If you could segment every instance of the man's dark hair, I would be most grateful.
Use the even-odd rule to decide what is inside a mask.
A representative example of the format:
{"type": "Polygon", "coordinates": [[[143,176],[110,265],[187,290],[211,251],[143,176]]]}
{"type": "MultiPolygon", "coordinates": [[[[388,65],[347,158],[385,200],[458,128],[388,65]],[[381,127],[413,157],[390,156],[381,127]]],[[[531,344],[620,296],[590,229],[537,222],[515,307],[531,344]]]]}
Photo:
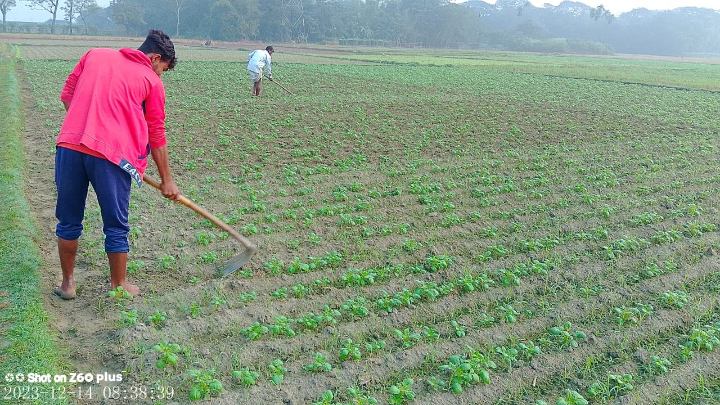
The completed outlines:
{"type": "Polygon", "coordinates": [[[274,52],[274,48],[272,46],[268,46],[264,49],[269,52],[271,51],[274,52]]]}
{"type": "Polygon", "coordinates": [[[161,60],[170,62],[168,68],[169,69],[173,69],[177,62],[174,46],[168,35],[161,30],[151,29],[142,45],[137,49],[145,54],[154,53],[161,55],[161,60]]]}

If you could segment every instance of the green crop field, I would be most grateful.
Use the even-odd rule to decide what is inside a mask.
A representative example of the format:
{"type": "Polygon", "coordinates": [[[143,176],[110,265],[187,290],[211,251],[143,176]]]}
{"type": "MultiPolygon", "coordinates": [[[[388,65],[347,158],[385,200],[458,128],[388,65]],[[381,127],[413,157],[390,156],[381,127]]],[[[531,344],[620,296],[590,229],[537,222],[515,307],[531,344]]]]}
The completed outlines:
{"type": "Polygon", "coordinates": [[[77,60],[89,46],[134,46],[135,40],[64,43],[0,36],[0,42],[13,43],[24,117],[25,180],[31,215],[38,227],[44,307],[73,372],[122,374],[122,383],[67,385],[69,403],[93,403],[76,397],[78,389],[93,387],[93,399],[110,403],[181,403],[210,398],[224,404],[720,404],[720,236],[719,87],[720,65],[702,61],[654,60],[481,52],[277,45],[273,61],[274,77],[293,94],[264,81],[262,98],[252,98],[244,60],[251,43],[208,48],[178,43],[179,66],[162,76],[167,90],[167,121],[171,166],[182,193],[251,239],[260,248],[249,264],[227,278],[219,275],[225,261],[243,250],[232,238],[182,205],[166,201],[153,187],[132,188],[129,277],[143,292],[134,299],[108,295],[109,281],[99,208],[90,195],[76,273],[79,280],[78,299],[67,303],[49,294],[60,278],[55,242],[53,165],[55,138],[65,115],[58,94],[77,60]]]}

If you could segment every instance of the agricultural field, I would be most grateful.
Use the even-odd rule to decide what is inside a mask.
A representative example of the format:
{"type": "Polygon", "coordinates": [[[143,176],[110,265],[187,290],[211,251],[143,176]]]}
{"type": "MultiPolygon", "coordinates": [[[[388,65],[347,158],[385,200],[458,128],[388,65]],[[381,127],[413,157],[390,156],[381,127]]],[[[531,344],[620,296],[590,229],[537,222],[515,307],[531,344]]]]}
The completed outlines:
{"type": "Polygon", "coordinates": [[[152,187],[132,188],[129,277],[143,290],[134,300],[108,293],[109,281],[99,209],[90,195],[76,273],[79,280],[78,299],[65,302],[50,293],[60,277],[54,234],[54,144],[64,113],[59,97],[65,78],[89,44],[57,45],[0,38],[16,44],[25,120],[28,198],[42,237],[44,303],[74,370],[124,375],[122,384],[95,391],[93,401],[71,398],[71,403],[187,403],[194,399],[226,404],[720,404],[720,247],[718,138],[720,95],[716,91],[720,65],[705,62],[503,54],[462,51],[460,57],[428,58],[428,50],[363,50],[275,45],[273,76],[293,93],[263,82],[264,96],[252,99],[243,57],[253,44],[210,48],[179,44],[177,69],[163,75],[167,93],[167,123],[172,170],[182,193],[254,241],[260,249],[250,263],[229,277],[220,277],[224,261],[243,251],[227,234],[181,205],[167,201],[152,187]]]}

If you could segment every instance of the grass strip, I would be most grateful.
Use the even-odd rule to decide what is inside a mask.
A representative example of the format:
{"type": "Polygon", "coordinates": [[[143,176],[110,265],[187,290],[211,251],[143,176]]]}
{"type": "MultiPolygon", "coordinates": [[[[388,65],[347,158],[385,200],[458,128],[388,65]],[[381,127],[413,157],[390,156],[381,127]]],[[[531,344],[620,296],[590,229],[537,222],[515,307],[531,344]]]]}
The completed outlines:
{"type": "Polygon", "coordinates": [[[69,367],[58,349],[57,336],[48,328],[48,315],[42,305],[39,268],[41,263],[40,252],[35,242],[37,229],[31,216],[24,192],[24,175],[25,162],[21,139],[22,120],[18,81],[15,72],[14,47],[0,43],[0,117],[0,167],[0,258],[0,383],[3,387],[1,392],[3,401],[23,403],[68,403],[67,399],[60,395],[65,387],[61,384],[27,383],[28,373],[56,375],[65,374],[69,367]],[[24,382],[11,381],[7,374],[23,374],[24,382]]]}

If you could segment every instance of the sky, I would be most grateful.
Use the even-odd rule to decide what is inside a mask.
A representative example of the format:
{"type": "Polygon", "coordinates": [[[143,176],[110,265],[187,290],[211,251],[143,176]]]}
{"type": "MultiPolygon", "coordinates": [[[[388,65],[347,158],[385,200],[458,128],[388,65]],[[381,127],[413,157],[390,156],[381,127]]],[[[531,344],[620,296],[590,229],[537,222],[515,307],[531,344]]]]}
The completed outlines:
{"type": "MultiPolygon", "coordinates": [[[[645,8],[653,10],[666,10],[681,7],[702,7],[720,10],[720,1],[716,0],[575,0],[593,7],[596,7],[601,4],[609,11],[617,16],[622,13],[630,11],[637,8],[645,8]]],[[[43,22],[51,18],[50,13],[44,10],[33,10],[29,8],[24,0],[17,0],[17,5],[8,12],[7,21],[43,22]]],[[[545,4],[558,5],[563,0],[530,0],[533,5],[540,7],[545,4]]],[[[102,7],[107,7],[111,0],[97,0],[98,5],[102,7]]],[[[494,4],[496,0],[483,0],[489,3],[494,4]]],[[[460,3],[465,0],[452,0],[453,2],[460,3]]],[[[58,19],[61,20],[63,17],[59,11],[58,19]]]]}
{"type": "MultiPolygon", "coordinates": [[[[588,5],[592,7],[603,5],[605,9],[617,16],[624,12],[628,12],[634,9],[645,8],[652,10],[668,10],[683,7],[697,7],[715,9],[720,9],[720,1],[716,0],[574,0],[588,5]]],[[[561,3],[563,0],[529,0],[535,7],[540,7],[546,4],[551,4],[555,6],[561,3]]],[[[494,4],[496,0],[482,0],[488,3],[494,4]]],[[[461,0],[456,0],[455,2],[464,2],[461,0]]]]}

